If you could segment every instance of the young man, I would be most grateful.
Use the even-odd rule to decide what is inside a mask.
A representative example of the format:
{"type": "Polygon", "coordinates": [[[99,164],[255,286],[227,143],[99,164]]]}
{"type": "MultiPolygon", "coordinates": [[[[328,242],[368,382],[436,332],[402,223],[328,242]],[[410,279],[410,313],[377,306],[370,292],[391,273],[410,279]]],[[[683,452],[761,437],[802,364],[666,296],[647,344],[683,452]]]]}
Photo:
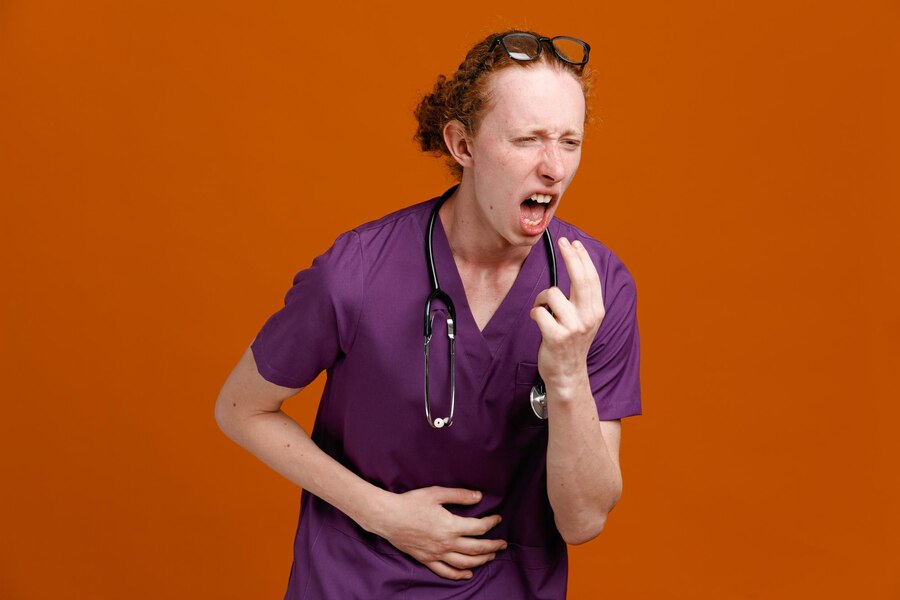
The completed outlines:
{"type": "Polygon", "coordinates": [[[216,405],[216,419],[226,434],[304,490],[287,598],[565,598],[567,574],[566,543],[579,544],[598,536],[622,489],[619,464],[620,418],[641,413],[635,285],[625,265],[599,242],[553,216],[579,165],[586,116],[584,68],[590,47],[575,38],[545,38],[527,31],[493,35],[474,46],[451,79],[441,78],[416,111],[422,148],[446,156],[460,183],[440,196],[343,233],[329,250],[296,276],[282,309],[270,317],[225,384],[216,405]],[[279,407],[324,370],[329,374],[311,438],[279,407]],[[557,285],[550,286],[556,262],[555,249],[561,258],[557,285]],[[432,330],[423,356],[423,320],[432,330]]]}

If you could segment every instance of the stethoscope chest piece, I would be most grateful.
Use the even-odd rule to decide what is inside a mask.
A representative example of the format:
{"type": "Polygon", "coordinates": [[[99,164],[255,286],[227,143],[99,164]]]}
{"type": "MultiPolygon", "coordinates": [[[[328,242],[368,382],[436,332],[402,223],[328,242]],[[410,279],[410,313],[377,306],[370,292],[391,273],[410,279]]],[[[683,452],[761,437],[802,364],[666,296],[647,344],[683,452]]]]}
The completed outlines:
{"type": "Polygon", "coordinates": [[[530,397],[530,402],[533,412],[538,418],[543,420],[547,419],[547,411],[546,392],[542,382],[532,387],[530,397]]]}

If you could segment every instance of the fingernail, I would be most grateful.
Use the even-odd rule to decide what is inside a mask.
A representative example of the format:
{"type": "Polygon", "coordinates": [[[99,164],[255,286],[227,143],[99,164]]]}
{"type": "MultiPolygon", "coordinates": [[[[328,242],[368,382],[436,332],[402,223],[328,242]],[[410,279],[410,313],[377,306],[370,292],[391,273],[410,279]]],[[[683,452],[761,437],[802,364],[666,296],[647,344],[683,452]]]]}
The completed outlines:
{"type": "Polygon", "coordinates": [[[569,246],[570,244],[567,238],[563,237],[561,237],[560,240],[560,245],[565,246],[569,246]]]}
{"type": "Polygon", "coordinates": [[[572,244],[578,248],[583,248],[583,246],[579,240],[577,240],[572,244]]]}
{"type": "Polygon", "coordinates": [[[481,493],[477,491],[475,491],[473,492],[473,496],[476,500],[481,498],[481,493]]]}

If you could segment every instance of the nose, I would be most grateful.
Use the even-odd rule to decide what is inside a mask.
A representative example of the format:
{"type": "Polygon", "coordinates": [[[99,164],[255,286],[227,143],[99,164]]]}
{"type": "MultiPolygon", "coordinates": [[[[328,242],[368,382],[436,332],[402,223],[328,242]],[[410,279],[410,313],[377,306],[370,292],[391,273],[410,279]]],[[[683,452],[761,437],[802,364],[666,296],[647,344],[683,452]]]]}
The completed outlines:
{"type": "Polygon", "coordinates": [[[560,181],[564,178],[565,172],[565,167],[559,150],[555,144],[548,144],[542,155],[540,164],[538,166],[538,173],[541,178],[547,182],[552,184],[560,181]]]}

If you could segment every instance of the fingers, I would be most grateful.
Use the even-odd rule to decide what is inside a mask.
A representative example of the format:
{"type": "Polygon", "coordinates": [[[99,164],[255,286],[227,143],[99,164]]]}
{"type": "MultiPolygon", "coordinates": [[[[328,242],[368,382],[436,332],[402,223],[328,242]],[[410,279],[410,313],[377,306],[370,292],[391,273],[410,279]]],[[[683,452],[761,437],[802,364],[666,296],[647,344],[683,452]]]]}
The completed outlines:
{"type": "Polygon", "coordinates": [[[460,538],[453,544],[459,549],[446,552],[439,557],[443,560],[423,563],[437,574],[448,579],[468,579],[472,577],[472,572],[468,570],[482,565],[496,558],[497,552],[507,548],[507,543],[502,540],[480,540],[469,538],[460,538]]]}
{"type": "Polygon", "coordinates": [[[423,563],[431,570],[438,575],[445,578],[454,580],[469,579],[472,577],[472,571],[457,569],[441,561],[431,561],[423,563]]]}
{"type": "Polygon", "coordinates": [[[467,538],[460,538],[455,545],[455,551],[472,556],[485,555],[499,552],[506,549],[509,546],[505,540],[495,539],[487,539],[467,538]]]}
{"type": "Polygon", "coordinates": [[[484,564],[496,558],[496,554],[492,553],[479,555],[471,555],[455,552],[448,552],[443,556],[443,561],[450,566],[459,569],[470,569],[484,564]]]}
{"type": "Polygon", "coordinates": [[[590,255],[582,243],[577,240],[571,244],[566,238],[561,237],[558,242],[560,253],[564,259],[571,283],[570,301],[575,305],[579,313],[586,315],[591,312],[598,310],[603,310],[602,289],[599,274],[590,255]]]}
{"type": "Polygon", "coordinates": [[[550,338],[554,328],[559,328],[560,326],[554,317],[546,310],[541,306],[531,308],[530,316],[537,324],[544,338],[550,338]]]}
{"type": "Polygon", "coordinates": [[[602,292],[602,288],[598,271],[590,255],[580,241],[577,241],[572,244],[578,251],[578,255],[584,268],[583,273],[586,281],[591,292],[592,302],[599,302],[599,306],[603,308],[602,292]]]}
{"type": "Polygon", "coordinates": [[[570,270],[569,273],[572,284],[571,289],[572,302],[577,305],[579,312],[583,313],[587,307],[588,310],[591,306],[593,301],[593,292],[588,271],[587,272],[581,255],[587,253],[577,239],[574,243],[569,243],[566,255],[570,257],[570,261],[566,263],[569,270],[574,268],[574,273],[570,270]]]}
{"type": "Polygon", "coordinates": [[[506,549],[506,540],[487,540],[476,537],[485,534],[501,522],[499,514],[476,518],[458,516],[446,508],[443,504],[473,505],[483,500],[483,495],[477,490],[433,486],[413,490],[397,495],[399,511],[389,511],[395,515],[407,515],[399,520],[389,522],[384,529],[383,537],[400,550],[409,554],[440,576],[450,579],[467,579],[472,577],[471,569],[494,559],[499,551],[506,549]]]}
{"type": "Polygon", "coordinates": [[[502,540],[478,540],[466,538],[461,538],[458,545],[475,551],[449,551],[441,556],[441,561],[428,562],[424,563],[436,573],[444,577],[452,579],[466,579],[471,577],[470,569],[483,565],[495,559],[499,551],[506,549],[507,543],[502,540]]]}
{"type": "Polygon", "coordinates": [[[482,494],[478,491],[460,488],[449,488],[438,486],[433,486],[428,489],[435,501],[441,504],[475,505],[482,500],[482,494]]]}
{"type": "MultiPolygon", "coordinates": [[[[558,241],[559,250],[565,264],[571,283],[570,298],[573,303],[577,303],[581,299],[584,294],[583,286],[584,278],[584,267],[578,254],[578,248],[570,243],[568,239],[564,237],[560,237],[558,241]]],[[[577,241],[575,242],[580,245],[577,241]]]]}
{"type": "MultiPolygon", "coordinates": [[[[502,519],[500,515],[491,515],[479,518],[452,515],[453,521],[452,531],[456,534],[462,536],[476,536],[483,535],[498,525],[502,519]]],[[[482,498],[481,492],[462,488],[447,488],[439,486],[433,486],[428,489],[435,501],[441,504],[449,504],[472,505],[477,504],[482,498]]],[[[477,552],[479,553],[495,551],[495,547],[491,546],[477,552]]],[[[500,543],[505,544],[501,539],[500,543]]]]}
{"type": "Polygon", "coordinates": [[[437,574],[448,579],[468,579],[472,577],[472,572],[468,570],[485,564],[496,558],[496,553],[492,553],[477,555],[471,555],[454,552],[447,552],[442,561],[434,561],[423,563],[437,574]]]}
{"type": "Polygon", "coordinates": [[[455,524],[454,533],[464,536],[477,536],[486,534],[491,529],[498,525],[501,521],[500,515],[493,515],[481,518],[463,517],[456,517],[455,524]]]}
{"type": "MultiPolygon", "coordinates": [[[[556,287],[550,287],[540,292],[535,299],[534,307],[539,307],[547,305],[553,313],[552,317],[545,311],[551,318],[549,322],[554,318],[564,325],[571,325],[577,317],[576,307],[566,297],[560,288],[556,287]]],[[[539,326],[542,322],[538,321],[539,326]]]]}

